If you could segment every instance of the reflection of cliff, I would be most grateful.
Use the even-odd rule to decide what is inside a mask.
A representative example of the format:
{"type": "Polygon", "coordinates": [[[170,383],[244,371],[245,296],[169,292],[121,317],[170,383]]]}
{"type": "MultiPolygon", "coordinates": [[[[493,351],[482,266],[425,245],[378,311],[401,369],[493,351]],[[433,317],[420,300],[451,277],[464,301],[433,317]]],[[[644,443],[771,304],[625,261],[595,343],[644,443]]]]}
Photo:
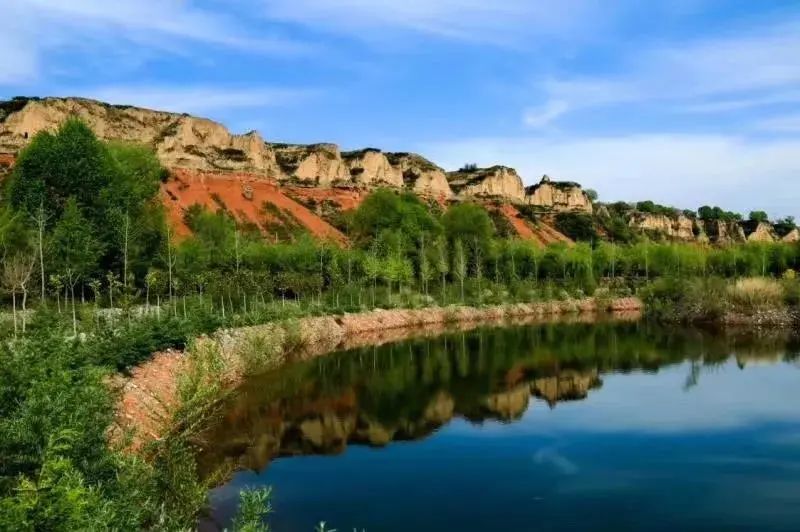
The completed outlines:
{"type": "Polygon", "coordinates": [[[512,421],[520,418],[529,406],[531,396],[544,399],[552,408],[557,402],[584,398],[600,382],[596,369],[583,373],[567,369],[560,375],[534,378],[508,388],[474,396],[463,391],[442,389],[426,393],[420,407],[389,418],[374,410],[370,400],[358,401],[357,392],[348,391],[337,397],[320,397],[310,400],[302,395],[277,400],[268,405],[258,405],[238,404],[231,408],[223,422],[209,437],[214,443],[213,453],[218,457],[205,456],[206,460],[214,461],[239,456],[239,466],[260,470],[276,457],[315,454],[336,454],[344,451],[348,443],[383,447],[393,441],[417,440],[428,436],[457,416],[476,423],[488,420],[512,421]]]}
{"type": "Polygon", "coordinates": [[[590,324],[573,323],[554,326],[525,327],[451,334],[434,338],[360,349],[295,364],[247,383],[228,406],[219,425],[206,435],[207,449],[200,457],[203,470],[211,471],[221,464],[260,470],[276,457],[342,453],[349,443],[381,447],[393,442],[423,439],[456,417],[476,423],[492,420],[509,422],[520,419],[537,398],[553,408],[560,402],[584,399],[602,385],[601,374],[611,371],[652,370],[689,359],[698,367],[726,360],[735,352],[741,365],[764,359],[780,360],[799,350],[787,337],[757,338],[710,336],[695,330],[667,333],[640,323],[590,324]]]}

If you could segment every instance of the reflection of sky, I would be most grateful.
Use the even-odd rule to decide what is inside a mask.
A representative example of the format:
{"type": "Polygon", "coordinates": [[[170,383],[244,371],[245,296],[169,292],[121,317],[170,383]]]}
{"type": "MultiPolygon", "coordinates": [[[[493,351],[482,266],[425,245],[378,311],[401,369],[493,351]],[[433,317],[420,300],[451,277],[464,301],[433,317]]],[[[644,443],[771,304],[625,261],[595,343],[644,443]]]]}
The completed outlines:
{"type": "Polygon", "coordinates": [[[429,438],[417,442],[393,443],[381,450],[350,445],[343,455],[331,457],[310,456],[276,460],[262,473],[239,473],[229,485],[214,492],[213,501],[220,517],[232,515],[238,490],[251,485],[273,485],[275,513],[271,520],[275,530],[311,530],[320,519],[340,530],[480,530],[641,529],[656,530],[729,529],[794,530],[800,519],[800,374],[792,365],[750,366],[741,371],[733,362],[712,368],[704,367],[697,386],[684,390],[689,364],[677,365],[653,374],[604,375],[602,388],[590,391],[587,400],[561,403],[551,410],[542,400],[532,403],[522,419],[514,423],[453,421],[429,438]]]}
{"type": "MultiPolygon", "coordinates": [[[[663,368],[657,374],[602,374],[603,387],[589,391],[587,400],[558,403],[552,411],[543,401],[532,402],[522,420],[507,427],[502,427],[502,432],[537,433],[557,431],[610,432],[630,431],[643,432],[672,432],[718,430],[742,427],[755,422],[800,422],[800,407],[797,402],[800,391],[800,372],[795,366],[786,364],[766,365],[748,365],[742,370],[733,361],[717,366],[703,366],[697,385],[684,391],[684,386],[690,371],[689,363],[663,368]]],[[[493,434],[500,425],[496,423],[486,423],[478,430],[464,423],[454,423],[451,430],[462,431],[472,435],[493,434]]]]}

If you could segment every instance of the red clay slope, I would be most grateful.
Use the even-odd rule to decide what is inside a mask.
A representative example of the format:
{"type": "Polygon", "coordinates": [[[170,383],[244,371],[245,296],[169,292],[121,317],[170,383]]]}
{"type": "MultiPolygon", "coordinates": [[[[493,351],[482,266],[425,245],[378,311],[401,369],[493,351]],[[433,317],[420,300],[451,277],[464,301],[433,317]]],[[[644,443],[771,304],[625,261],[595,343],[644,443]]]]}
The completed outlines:
{"type": "Polygon", "coordinates": [[[532,223],[522,217],[518,210],[512,204],[503,204],[496,208],[508,221],[514,229],[520,238],[531,241],[542,247],[554,243],[561,242],[569,244],[574,243],[569,238],[550,226],[542,222],[536,223],[532,223]]]}
{"type": "Polygon", "coordinates": [[[169,180],[162,184],[161,192],[171,223],[179,236],[186,236],[191,232],[184,222],[184,212],[192,205],[199,204],[213,211],[223,209],[231,213],[240,221],[254,224],[265,231],[265,223],[277,221],[263,209],[265,203],[271,204],[294,219],[315,237],[336,242],[340,244],[347,244],[347,238],[339,231],[303,206],[285,195],[276,182],[266,180],[262,177],[241,173],[230,173],[220,174],[182,169],[174,169],[169,180]]]}

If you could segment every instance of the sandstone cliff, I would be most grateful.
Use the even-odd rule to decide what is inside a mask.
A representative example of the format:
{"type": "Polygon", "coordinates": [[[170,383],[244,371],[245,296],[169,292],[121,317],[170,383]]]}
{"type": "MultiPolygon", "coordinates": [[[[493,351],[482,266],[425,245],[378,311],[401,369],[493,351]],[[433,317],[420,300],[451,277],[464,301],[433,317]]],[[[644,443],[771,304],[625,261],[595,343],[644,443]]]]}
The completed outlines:
{"type": "Polygon", "coordinates": [[[593,210],[592,202],[579,184],[572,182],[554,182],[545,174],[540,182],[525,189],[525,203],[548,210],[558,212],[585,212],[591,214],[593,210]]]}
{"type": "Polygon", "coordinates": [[[419,194],[437,197],[449,198],[454,195],[448,182],[445,171],[430,161],[416,154],[401,152],[399,153],[387,153],[386,156],[390,164],[400,172],[405,187],[419,194]]]}
{"type": "Polygon", "coordinates": [[[256,132],[233,136],[224,126],[212,121],[187,115],[150,110],[127,106],[117,106],[79,98],[14,99],[15,105],[4,104],[4,116],[0,116],[0,153],[16,153],[38,132],[44,130],[53,131],[68,118],[76,116],[86,122],[101,139],[133,142],[152,146],[162,163],[168,167],[180,167],[208,171],[226,171],[249,172],[270,177],[278,177],[279,169],[273,152],[256,132]]]}
{"type": "Polygon", "coordinates": [[[741,224],[741,226],[748,242],[773,242],[779,239],[778,238],[772,225],[768,223],[748,221],[741,224]]]}
{"type": "Polygon", "coordinates": [[[662,214],[652,214],[648,213],[634,212],[631,216],[629,223],[631,228],[648,233],[656,233],[671,239],[690,241],[694,240],[698,237],[695,232],[699,233],[699,228],[696,228],[695,221],[688,217],[682,214],[672,217],[662,214]]]}
{"type": "Polygon", "coordinates": [[[720,244],[741,243],[746,241],[746,237],[743,229],[738,222],[729,222],[718,220],[698,222],[701,229],[708,238],[710,242],[720,244]]]}
{"type": "Polygon", "coordinates": [[[453,192],[461,197],[501,198],[516,203],[524,203],[525,197],[525,192],[521,178],[513,168],[498,165],[488,168],[471,168],[447,173],[447,179],[453,192]]]}
{"type": "Polygon", "coordinates": [[[342,153],[343,157],[349,169],[352,180],[355,185],[365,188],[384,186],[399,188],[403,188],[403,179],[401,171],[391,165],[386,155],[378,149],[368,148],[363,150],[342,153]]]}
{"type": "Polygon", "coordinates": [[[334,144],[317,144],[305,145],[271,144],[271,148],[274,150],[277,162],[282,172],[280,179],[291,181],[295,180],[302,183],[326,187],[338,184],[345,184],[350,182],[350,171],[343,160],[338,146],[334,144]]]}
{"type": "Polygon", "coordinates": [[[781,238],[782,241],[792,243],[796,242],[800,242],[800,230],[795,228],[781,238]]]}

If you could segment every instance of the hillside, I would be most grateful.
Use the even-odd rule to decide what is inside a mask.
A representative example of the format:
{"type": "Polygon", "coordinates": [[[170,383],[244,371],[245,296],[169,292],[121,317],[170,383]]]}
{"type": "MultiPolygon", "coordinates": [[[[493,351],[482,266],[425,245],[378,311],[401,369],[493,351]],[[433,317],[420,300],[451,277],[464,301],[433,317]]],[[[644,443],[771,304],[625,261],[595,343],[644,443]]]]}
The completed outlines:
{"type": "Polygon", "coordinates": [[[748,241],[797,241],[800,237],[791,219],[780,230],[764,220],[757,223],[742,222],[740,218],[703,218],[694,213],[643,202],[636,204],[596,204],[577,182],[552,180],[546,175],[537,183],[526,187],[517,170],[499,164],[484,169],[471,164],[449,172],[417,153],[385,152],[372,147],[345,152],[333,143],[291,144],[266,141],[255,131],[235,135],[219,123],[194,116],[105,103],[81,98],[17,98],[0,103],[0,176],[9,170],[17,153],[41,130],[52,131],[72,115],[83,119],[102,140],[137,143],[151,147],[171,175],[163,187],[163,195],[178,234],[186,234],[181,215],[193,202],[227,211],[280,240],[290,240],[301,232],[343,243],[347,237],[337,228],[343,212],[355,208],[371,190],[382,187],[411,192],[440,205],[467,200],[477,201],[490,208],[498,202],[507,205],[498,211],[516,236],[542,244],[573,239],[605,238],[623,241],[633,235],[646,235],[653,239],[727,244],[748,241]]]}
{"type": "MultiPolygon", "coordinates": [[[[370,190],[381,186],[410,191],[441,204],[468,199],[479,201],[499,199],[520,204],[528,203],[521,178],[512,169],[501,175],[491,172],[475,173],[470,179],[471,187],[458,187],[459,172],[448,172],[419,154],[384,152],[374,148],[343,152],[335,144],[323,143],[304,145],[267,142],[253,131],[240,135],[230,133],[224,126],[210,120],[193,116],[104,103],[81,98],[16,98],[0,104],[0,166],[9,168],[16,154],[41,130],[53,131],[69,117],[78,116],[103,140],[130,142],[150,146],[164,166],[170,170],[170,177],[162,187],[163,197],[179,236],[188,231],[182,220],[183,211],[195,203],[229,211],[241,221],[253,224],[282,241],[303,230],[319,237],[345,243],[346,237],[330,223],[343,211],[355,208],[370,190]]],[[[564,203],[541,204],[544,209],[572,208],[564,203]]],[[[522,230],[518,235],[526,239],[530,232],[515,224],[522,230]]]]}

